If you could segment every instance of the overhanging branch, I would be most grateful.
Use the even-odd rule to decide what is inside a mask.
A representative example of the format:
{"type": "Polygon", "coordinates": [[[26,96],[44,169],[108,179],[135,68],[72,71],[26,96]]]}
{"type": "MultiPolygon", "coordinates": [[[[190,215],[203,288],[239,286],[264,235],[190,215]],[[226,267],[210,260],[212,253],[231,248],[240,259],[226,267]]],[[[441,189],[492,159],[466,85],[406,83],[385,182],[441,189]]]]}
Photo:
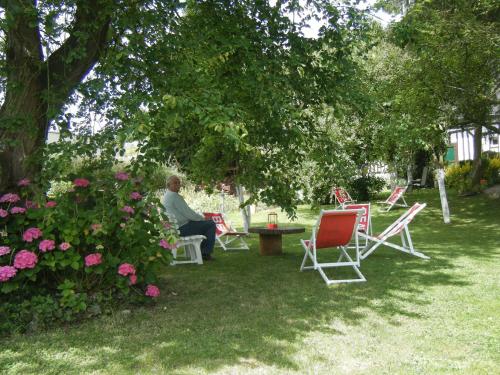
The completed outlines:
{"type": "Polygon", "coordinates": [[[68,93],[84,78],[93,67],[99,58],[106,45],[108,31],[112,12],[115,6],[113,0],[81,0],[77,2],[77,8],[73,25],[70,31],[70,35],[62,45],[48,57],[45,65],[47,81],[47,87],[51,88],[62,97],[66,98],[68,93]]]}

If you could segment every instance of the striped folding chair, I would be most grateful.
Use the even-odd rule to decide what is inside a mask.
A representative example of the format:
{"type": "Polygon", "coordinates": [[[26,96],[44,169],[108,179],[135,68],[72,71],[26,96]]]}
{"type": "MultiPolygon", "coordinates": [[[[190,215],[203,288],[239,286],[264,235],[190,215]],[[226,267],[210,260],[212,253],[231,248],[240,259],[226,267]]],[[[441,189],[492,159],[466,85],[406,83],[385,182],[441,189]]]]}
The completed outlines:
{"type": "Polygon", "coordinates": [[[216,239],[217,243],[224,251],[231,250],[249,250],[249,246],[244,239],[248,234],[247,232],[240,232],[235,230],[232,226],[227,224],[222,213],[215,213],[205,212],[204,215],[205,219],[214,221],[216,225],[216,239]]]}
{"type": "MultiPolygon", "coordinates": [[[[358,226],[358,231],[367,234],[372,235],[371,214],[371,203],[358,203],[356,204],[350,204],[344,205],[343,209],[358,210],[362,210],[358,226]]],[[[361,248],[365,248],[368,244],[368,240],[365,236],[364,240],[364,244],[360,244],[361,248]]],[[[354,247],[354,244],[349,245],[354,247]]]]}
{"type": "Polygon", "coordinates": [[[331,191],[330,192],[330,202],[333,202],[333,199],[335,199],[335,207],[342,207],[346,204],[353,203],[355,202],[344,188],[338,187],[332,187],[331,191]]]}
{"type": "Polygon", "coordinates": [[[385,245],[400,251],[425,259],[429,259],[431,258],[422,253],[415,250],[408,226],[415,216],[426,207],[426,204],[415,203],[412,207],[401,216],[378,236],[373,236],[370,234],[359,232],[360,236],[367,239],[370,243],[361,252],[360,259],[364,259],[374,252],[380,245],[385,245]],[[402,245],[395,244],[388,241],[389,238],[394,236],[400,233],[402,245]]]}
{"type": "Polygon", "coordinates": [[[384,204],[388,206],[386,210],[385,209],[386,213],[388,211],[394,206],[408,207],[408,205],[405,200],[403,196],[407,189],[407,186],[396,186],[389,197],[384,201],[379,201],[378,203],[384,204]],[[403,203],[396,203],[401,199],[403,203]]]}

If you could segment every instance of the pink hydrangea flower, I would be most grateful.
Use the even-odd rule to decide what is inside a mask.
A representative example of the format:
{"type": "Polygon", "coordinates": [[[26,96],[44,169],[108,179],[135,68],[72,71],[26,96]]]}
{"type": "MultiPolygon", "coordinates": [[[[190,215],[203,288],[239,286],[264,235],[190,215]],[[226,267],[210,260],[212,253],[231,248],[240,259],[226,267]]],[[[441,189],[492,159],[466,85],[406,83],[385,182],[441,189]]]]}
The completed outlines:
{"type": "Polygon", "coordinates": [[[137,276],[134,274],[133,274],[129,276],[129,285],[135,285],[137,282],[137,276]]]}
{"type": "Polygon", "coordinates": [[[93,253],[88,255],[87,255],[84,260],[85,260],[85,266],[88,267],[89,267],[101,264],[102,262],[102,254],[98,253],[93,253]]]}
{"type": "Polygon", "coordinates": [[[140,200],[142,199],[142,195],[138,192],[135,192],[135,191],[130,194],[130,198],[133,200],[140,200]]]}
{"type": "Polygon", "coordinates": [[[69,249],[70,247],[71,249],[71,244],[67,242],[64,242],[59,245],[59,249],[62,251],[65,251],[69,249]]]}
{"type": "Polygon", "coordinates": [[[0,282],[5,282],[16,275],[17,271],[15,267],[9,266],[0,266],[0,282]]]}
{"type": "Polygon", "coordinates": [[[57,202],[53,201],[48,201],[45,203],[45,207],[48,208],[52,208],[57,206],[57,202]]]}
{"type": "Polygon", "coordinates": [[[38,257],[34,253],[27,250],[20,250],[16,255],[14,261],[14,267],[18,269],[34,268],[35,267],[38,260],[38,257]]]}
{"type": "Polygon", "coordinates": [[[159,296],[160,295],[160,291],[158,287],[152,284],[148,284],[146,288],[145,295],[154,298],[159,296]]]}
{"type": "Polygon", "coordinates": [[[0,197],[0,203],[15,203],[19,201],[20,199],[20,198],[17,194],[11,193],[7,193],[0,197]]]}
{"type": "Polygon", "coordinates": [[[39,250],[43,252],[45,252],[53,250],[55,247],[55,241],[53,240],[42,240],[39,245],[39,250]]]}
{"type": "Polygon", "coordinates": [[[162,223],[164,228],[166,229],[170,229],[172,226],[171,224],[167,222],[164,222],[162,223]]]}
{"type": "Polygon", "coordinates": [[[20,207],[14,206],[16,207],[12,207],[10,211],[11,214],[22,214],[26,212],[26,209],[22,207],[20,207]]]}
{"type": "Polygon", "coordinates": [[[21,179],[18,183],[17,185],[20,186],[26,186],[30,185],[30,181],[31,182],[29,179],[25,178],[26,179],[21,179]]]}
{"type": "Polygon", "coordinates": [[[82,178],[78,178],[73,181],[74,186],[77,187],[86,187],[90,184],[89,180],[82,178]]]}
{"type": "Polygon", "coordinates": [[[136,271],[134,266],[132,264],[126,263],[124,263],[120,265],[118,269],[118,274],[122,275],[123,276],[127,276],[133,274],[135,274],[136,271]]]}
{"type": "Polygon", "coordinates": [[[5,209],[0,209],[0,217],[3,218],[7,217],[8,215],[8,211],[4,210],[5,209]]]}
{"type": "Polygon", "coordinates": [[[129,206],[125,206],[120,210],[129,214],[134,214],[134,212],[135,212],[133,208],[129,206]]]}
{"type": "Polygon", "coordinates": [[[125,172],[119,172],[115,174],[115,178],[118,180],[119,180],[123,181],[128,180],[129,177],[127,173],[125,172]]]}
{"type": "Polygon", "coordinates": [[[23,234],[23,240],[27,242],[32,242],[33,240],[38,238],[42,236],[43,233],[42,232],[39,228],[34,227],[26,230],[23,234]]]}
{"type": "Polygon", "coordinates": [[[159,245],[165,249],[169,249],[170,250],[175,249],[177,248],[177,244],[170,244],[167,240],[163,239],[161,239],[159,245]]]}
{"type": "Polygon", "coordinates": [[[6,246],[0,246],[0,256],[6,255],[6,254],[10,253],[11,250],[10,247],[6,246]]]}

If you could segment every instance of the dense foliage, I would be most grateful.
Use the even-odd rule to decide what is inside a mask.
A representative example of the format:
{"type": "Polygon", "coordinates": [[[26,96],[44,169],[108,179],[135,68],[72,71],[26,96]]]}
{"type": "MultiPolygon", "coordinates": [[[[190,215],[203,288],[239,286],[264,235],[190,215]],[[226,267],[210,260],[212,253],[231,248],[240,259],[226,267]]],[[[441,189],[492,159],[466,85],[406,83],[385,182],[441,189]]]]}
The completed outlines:
{"type": "Polygon", "coordinates": [[[500,25],[498,21],[498,4],[493,1],[473,1],[467,0],[447,1],[432,0],[428,1],[416,1],[400,22],[395,24],[392,31],[393,40],[415,59],[412,68],[408,69],[409,76],[413,78],[413,84],[405,90],[408,100],[407,109],[425,128],[426,122],[446,130],[451,128],[474,129],[474,159],[471,178],[472,185],[478,186],[481,175],[481,161],[483,128],[498,133],[499,129],[492,126],[496,118],[491,114],[498,101],[496,97],[498,89],[498,58],[500,42],[500,25]]]}
{"type": "MultiPolygon", "coordinates": [[[[450,187],[457,189],[460,193],[467,192],[472,190],[472,163],[469,161],[462,162],[451,165],[446,168],[446,184],[450,187]]],[[[496,157],[490,158],[483,156],[482,161],[481,182],[481,187],[491,186],[500,182],[500,158],[496,157]]]]}
{"type": "Polygon", "coordinates": [[[286,11],[300,12],[300,8],[277,3],[274,7],[266,2],[243,2],[235,3],[207,2],[198,4],[189,4],[184,17],[169,25],[168,33],[141,29],[145,37],[130,37],[127,43],[114,45],[108,61],[96,70],[97,78],[86,86],[90,90],[99,88],[95,94],[106,106],[105,111],[120,116],[127,138],[139,141],[138,166],[173,157],[194,182],[211,187],[222,181],[242,184],[251,195],[250,201],[257,200],[280,205],[291,214],[299,200],[295,192],[305,188],[303,175],[296,173],[307,159],[327,169],[336,164],[335,159],[344,149],[338,140],[333,141],[321,121],[327,107],[336,108],[342,103],[352,102],[356,75],[355,46],[364,36],[363,31],[366,26],[362,17],[351,8],[318,7],[317,12],[329,20],[317,40],[302,36],[303,22],[292,22],[286,11]],[[96,83],[109,79],[111,74],[120,77],[103,89],[96,83]],[[144,65],[144,61],[156,61],[152,66],[144,65]],[[116,67],[115,60],[121,61],[121,67],[116,67]],[[122,93],[123,85],[130,89],[122,93]],[[327,149],[339,151],[324,153],[327,149]]]}

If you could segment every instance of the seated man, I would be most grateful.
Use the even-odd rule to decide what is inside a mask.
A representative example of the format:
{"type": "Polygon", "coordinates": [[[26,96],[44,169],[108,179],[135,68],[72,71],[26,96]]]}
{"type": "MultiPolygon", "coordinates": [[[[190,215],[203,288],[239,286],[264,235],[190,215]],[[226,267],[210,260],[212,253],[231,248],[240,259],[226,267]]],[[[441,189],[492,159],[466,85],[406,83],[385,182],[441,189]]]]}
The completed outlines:
{"type": "Polygon", "coordinates": [[[163,204],[168,215],[174,217],[177,222],[181,236],[203,235],[207,238],[201,244],[201,249],[203,260],[212,260],[212,254],[215,242],[216,224],[211,220],[205,220],[204,217],[198,214],[189,207],[181,195],[178,193],[181,187],[181,182],[178,176],[172,175],[167,179],[167,191],[163,198],[163,204]]]}

